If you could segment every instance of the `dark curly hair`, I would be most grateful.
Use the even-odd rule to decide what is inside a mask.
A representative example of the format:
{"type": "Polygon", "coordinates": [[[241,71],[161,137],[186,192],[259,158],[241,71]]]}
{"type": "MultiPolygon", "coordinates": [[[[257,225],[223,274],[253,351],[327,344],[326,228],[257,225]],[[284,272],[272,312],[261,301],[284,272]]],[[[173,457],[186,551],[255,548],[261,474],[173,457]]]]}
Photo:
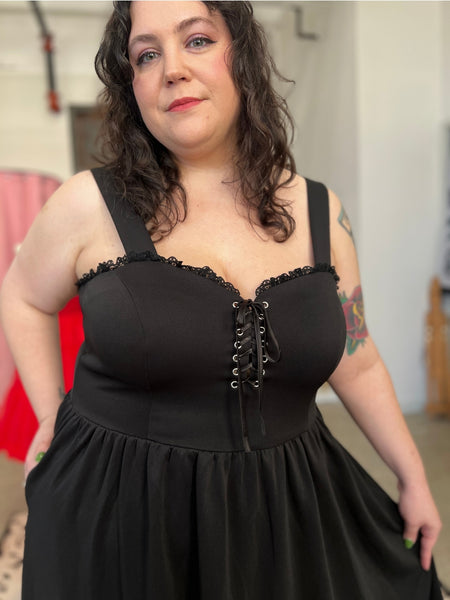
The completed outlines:
{"type": "MultiPolygon", "coordinates": [[[[272,231],[274,239],[281,242],[287,239],[295,229],[295,221],[286,209],[287,203],[277,198],[277,190],[293,181],[296,173],[295,161],[289,149],[293,139],[294,123],[284,98],[275,91],[271,83],[272,72],[281,80],[292,82],[280,74],[269,53],[265,31],[254,18],[252,4],[246,1],[203,1],[209,11],[220,11],[231,34],[231,76],[240,94],[241,107],[239,116],[236,163],[239,191],[246,202],[250,216],[252,208],[256,208],[261,225],[272,231]],[[292,132],[288,140],[288,129],[292,132]],[[288,176],[283,173],[286,168],[288,176]]],[[[172,155],[149,131],[143,121],[133,91],[133,70],[128,58],[128,42],[131,29],[130,1],[116,1],[95,60],[95,69],[105,87],[99,98],[104,117],[100,133],[102,144],[102,160],[112,171],[116,185],[141,217],[150,224],[149,234],[158,233],[162,237],[171,232],[177,221],[185,220],[187,212],[186,193],[181,183],[178,167],[172,155]],[[175,194],[181,199],[182,215],[174,199],[175,194]]]]}

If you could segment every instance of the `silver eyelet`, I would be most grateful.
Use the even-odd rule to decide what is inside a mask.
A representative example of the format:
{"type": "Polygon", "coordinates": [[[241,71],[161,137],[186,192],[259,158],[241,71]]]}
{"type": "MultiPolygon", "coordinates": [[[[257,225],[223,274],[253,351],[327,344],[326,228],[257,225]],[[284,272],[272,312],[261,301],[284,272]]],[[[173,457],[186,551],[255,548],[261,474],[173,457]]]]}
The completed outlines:
{"type": "Polygon", "coordinates": [[[237,328],[239,329],[236,329],[236,332],[239,337],[241,337],[243,334],[243,330],[241,328],[237,328]]]}
{"type": "Polygon", "coordinates": [[[260,329],[260,334],[264,334],[265,332],[265,327],[261,326],[260,329]]]}
{"type": "Polygon", "coordinates": [[[260,315],[258,316],[259,320],[263,321],[264,320],[264,316],[262,315],[260,315]]]}
{"type": "Polygon", "coordinates": [[[269,307],[269,303],[267,301],[263,301],[263,304],[264,308],[268,308],[269,307]]]}
{"type": "Polygon", "coordinates": [[[238,362],[238,358],[236,353],[234,356],[233,354],[232,360],[237,363],[238,362]]]}
{"type": "Polygon", "coordinates": [[[252,381],[252,385],[255,389],[259,387],[259,381],[257,380],[253,382],[252,381]]]}
{"type": "Polygon", "coordinates": [[[238,382],[234,380],[231,382],[231,386],[233,389],[237,389],[238,385],[238,382]]]}
{"type": "Polygon", "coordinates": [[[268,361],[268,357],[264,355],[263,358],[263,363],[267,363],[268,361]]]}
{"type": "Polygon", "coordinates": [[[241,347],[241,343],[237,341],[235,342],[234,343],[234,347],[239,350],[241,347]]]}
{"type": "Polygon", "coordinates": [[[236,367],[232,369],[232,374],[236,376],[238,375],[238,368],[236,367]]]}
{"type": "Polygon", "coordinates": [[[237,301],[234,301],[232,304],[233,308],[238,308],[239,304],[237,301]]]}
{"type": "Polygon", "coordinates": [[[265,375],[265,371],[264,368],[262,372],[263,376],[265,375]]]}

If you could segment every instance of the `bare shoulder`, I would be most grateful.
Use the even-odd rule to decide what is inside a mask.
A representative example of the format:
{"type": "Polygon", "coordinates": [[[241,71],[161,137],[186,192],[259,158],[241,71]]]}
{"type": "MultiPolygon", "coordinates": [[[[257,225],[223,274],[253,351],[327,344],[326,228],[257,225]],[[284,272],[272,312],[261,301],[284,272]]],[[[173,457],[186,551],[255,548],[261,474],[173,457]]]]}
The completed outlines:
{"type": "Polygon", "coordinates": [[[11,266],[7,276],[10,285],[14,286],[16,292],[23,300],[47,313],[54,313],[61,309],[69,299],[77,294],[75,268],[78,255],[93,238],[96,220],[95,214],[100,210],[101,196],[90,171],[83,171],[71,177],[63,183],[47,201],[37,215],[20,246],[20,250],[11,266]]]}
{"type": "MultiPolygon", "coordinates": [[[[291,213],[295,220],[303,220],[307,205],[307,192],[306,179],[303,177],[295,173],[292,179],[289,183],[282,185],[277,195],[282,199],[286,201],[291,213]]],[[[287,181],[290,175],[289,170],[284,170],[282,178],[282,181],[287,181]]]]}
{"type": "Polygon", "coordinates": [[[293,197],[307,193],[306,192],[306,179],[297,173],[293,173],[291,178],[291,173],[288,169],[284,169],[281,177],[281,181],[282,185],[280,189],[287,194],[292,193],[293,197]],[[289,183],[282,183],[289,181],[290,178],[291,180],[289,183]]]}
{"type": "Polygon", "coordinates": [[[328,188],[330,223],[330,239],[331,261],[341,278],[340,286],[342,290],[354,290],[360,283],[360,279],[358,262],[351,223],[346,211],[343,203],[337,194],[332,190],[328,188]]]}
{"type": "Polygon", "coordinates": [[[338,222],[339,218],[345,213],[345,210],[341,200],[333,190],[327,187],[328,191],[329,203],[330,219],[330,223],[334,223],[338,222]]]}
{"type": "MultiPolygon", "coordinates": [[[[353,235],[350,221],[343,204],[341,200],[335,192],[324,182],[322,182],[325,186],[328,192],[329,208],[330,230],[331,254],[332,263],[336,263],[337,255],[347,255],[354,252],[353,235]]],[[[307,178],[297,174],[289,186],[292,203],[293,218],[306,220],[308,195],[307,190],[307,178]]]]}
{"type": "Polygon", "coordinates": [[[69,219],[84,219],[94,210],[99,202],[99,191],[92,174],[90,171],[83,171],[74,175],[65,181],[47,201],[40,212],[40,217],[45,216],[49,213],[57,212],[59,217],[65,216],[69,219]]]}
{"type": "MultiPolygon", "coordinates": [[[[280,197],[289,201],[295,214],[304,214],[307,207],[307,178],[295,173],[291,182],[281,187],[280,197]]],[[[333,190],[324,183],[328,191],[330,220],[330,224],[337,223],[343,216],[345,210],[340,199],[333,190]]],[[[287,180],[290,171],[285,170],[283,174],[283,180],[287,180]]]]}
{"type": "Polygon", "coordinates": [[[102,222],[108,213],[107,208],[91,171],[87,170],[78,173],[66,180],[47,201],[33,224],[34,228],[46,234],[52,247],[64,252],[71,263],[75,263],[77,258],[81,252],[94,243],[102,222]]]}
{"type": "Polygon", "coordinates": [[[351,223],[342,201],[333,190],[328,189],[329,201],[330,223],[330,232],[331,250],[332,258],[336,260],[337,255],[346,256],[353,255],[355,251],[353,233],[351,223]]]}

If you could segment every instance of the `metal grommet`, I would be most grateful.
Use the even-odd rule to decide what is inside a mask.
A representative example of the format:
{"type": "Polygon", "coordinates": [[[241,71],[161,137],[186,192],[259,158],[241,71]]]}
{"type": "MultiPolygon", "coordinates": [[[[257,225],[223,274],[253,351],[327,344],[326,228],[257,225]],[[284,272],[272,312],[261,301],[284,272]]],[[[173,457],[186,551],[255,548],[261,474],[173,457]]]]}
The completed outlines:
{"type": "Polygon", "coordinates": [[[233,361],[235,362],[239,361],[238,360],[237,354],[234,354],[232,358],[233,361]]]}
{"type": "Polygon", "coordinates": [[[232,304],[233,308],[238,308],[239,304],[237,301],[234,301],[232,304]]]}
{"type": "Polygon", "coordinates": [[[258,316],[259,320],[263,321],[264,320],[264,316],[262,315],[260,315],[258,316]]]}
{"type": "Polygon", "coordinates": [[[263,301],[263,304],[264,308],[268,308],[269,307],[269,303],[267,301],[263,301]]]}
{"type": "Polygon", "coordinates": [[[234,347],[239,350],[241,347],[241,343],[237,341],[235,342],[234,343],[234,347]]]}
{"type": "Polygon", "coordinates": [[[263,363],[267,363],[268,361],[268,357],[264,355],[263,358],[263,363]]]}
{"type": "Polygon", "coordinates": [[[262,373],[264,375],[265,375],[265,371],[263,368],[262,373]]]}
{"type": "Polygon", "coordinates": [[[234,380],[231,382],[231,386],[234,390],[235,389],[238,387],[238,382],[234,380]]]}
{"type": "Polygon", "coordinates": [[[232,374],[236,376],[238,375],[238,368],[236,367],[232,369],[232,374]]]}
{"type": "Polygon", "coordinates": [[[241,337],[243,334],[243,330],[241,328],[237,328],[239,329],[236,329],[236,332],[239,337],[241,337]]]}
{"type": "Polygon", "coordinates": [[[259,382],[257,379],[254,383],[253,381],[252,384],[254,388],[258,388],[259,386],[259,382]]]}
{"type": "Polygon", "coordinates": [[[265,327],[261,326],[260,329],[260,334],[264,334],[265,332],[265,327]]]}

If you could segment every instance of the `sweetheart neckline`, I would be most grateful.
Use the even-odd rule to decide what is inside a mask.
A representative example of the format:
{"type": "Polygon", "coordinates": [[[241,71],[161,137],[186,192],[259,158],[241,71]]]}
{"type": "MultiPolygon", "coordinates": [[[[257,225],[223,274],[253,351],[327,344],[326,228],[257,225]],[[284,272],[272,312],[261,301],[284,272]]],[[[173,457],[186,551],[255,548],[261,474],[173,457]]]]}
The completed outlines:
{"type": "MultiPolygon", "coordinates": [[[[149,250],[139,252],[132,251],[116,258],[116,260],[110,259],[103,262],[99,262],[95,269],[92,268],[78,279],[75,284],[79,289],[99,275],[103,273],[114,271],[118,268],[125,266],[134,262],[141,262],[150,261],[163,263],[192,273],[210,280],[221,286],[240,298],[244,299],[240,292],[231,282],[227,281],[208,266],[198,267],[187,264],[173,256],[167,258],[149,250]]],[[[318,272],[328,272],[335,278],[336,286],[340,279],[336,272],[335,267],[327,263],[316,263],[315,267],[308,265],[299,267],[272,277],[267,278],[260,282],[256,288],[252,300],[255,301],[261,293],[285,282],[307,275],[318,272]]]]}

